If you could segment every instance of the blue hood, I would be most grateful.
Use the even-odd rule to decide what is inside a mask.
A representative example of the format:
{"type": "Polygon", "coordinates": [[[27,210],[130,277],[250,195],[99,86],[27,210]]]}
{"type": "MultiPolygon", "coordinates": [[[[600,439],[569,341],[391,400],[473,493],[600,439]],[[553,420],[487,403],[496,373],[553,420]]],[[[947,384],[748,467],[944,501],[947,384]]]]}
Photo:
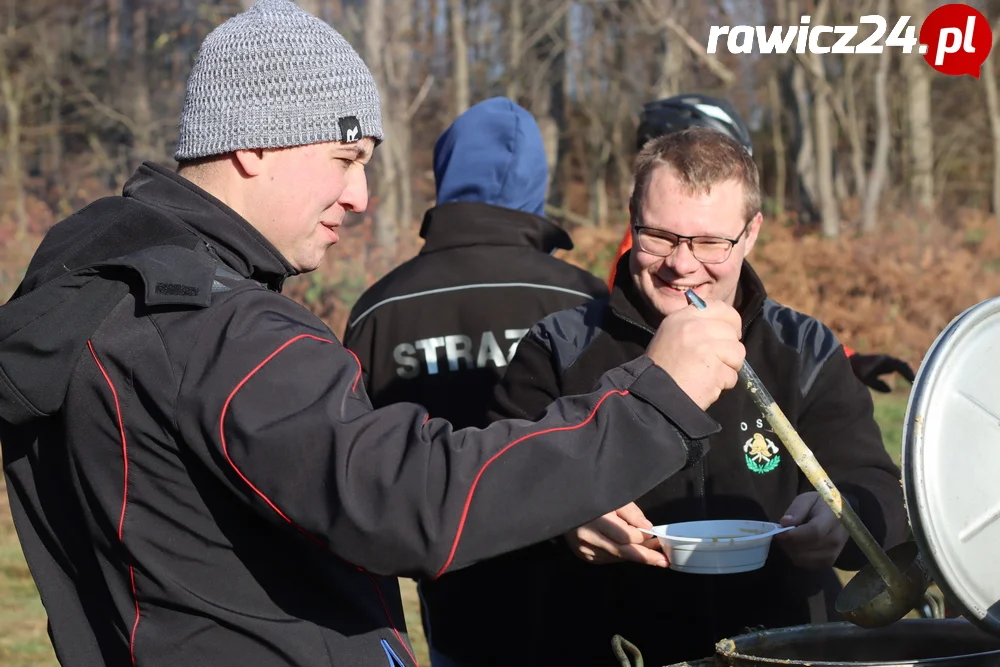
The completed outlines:
{"type": "Polygon", "coordinates": [[[436,142],[434,152],[434,169],[438,205],[453,202],[479,202],[544,216],[548,170],[541,134],[533,115],[507,98],[497,97],[478,103],[459,116],[436,142]]]}

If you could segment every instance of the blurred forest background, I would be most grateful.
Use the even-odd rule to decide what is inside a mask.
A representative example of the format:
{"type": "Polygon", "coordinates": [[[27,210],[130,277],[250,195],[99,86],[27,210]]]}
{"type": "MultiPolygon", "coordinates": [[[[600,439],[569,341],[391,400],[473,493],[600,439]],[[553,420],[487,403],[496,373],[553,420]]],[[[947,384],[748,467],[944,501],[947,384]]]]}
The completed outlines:
{"type": "MultiPolygon", "coordinates": [[[[793,25],[809,13],[813,23],[861,25],[855,45],[873,30],[858,17],[878,12],[892,25],[904,14],[915,28],[939,3],[922,0],[771,0],[298,0],[301,5],[338,28],[367,60],[381,88],[387,138],[370,167],[371,205],[363,223],[345,232],[321,271],[289,281],[289,294],[313,308],[341,334],[347,310],[367,284],[419,250],[418,223],[434,199],[431,159],[434,140],[458,113],[477,101],[497,94],[512,97],[535,114],[545,137],[550,165],[549,214],[570,228],[578,247],[565,258],[604,275],[624,227],[638,112],[645,101],[682,92],[700,92],[730,99],[751,126],[766,199],[768,223],[753,260],[776,298],[827,321],[846,342],[862,350],[887,350],[918,364],[935,334],[964,308],[1000,292],[1000,120],[994,52],[979,78],[939,75],[918,54],[887,47],[881,55],[708,55],[705,48],[709,25],[793,25]]],[[[34,248],[49,226],[97,197],[114,194],[142,160],[170,165],[185,82],[200,41],[213,27],[250,4],[252,0],[0,0],[0,299],[12,293],[34,248]]],[[[1000,1],[973,2],[993,23],[1000,17],[1000,1]]]]}

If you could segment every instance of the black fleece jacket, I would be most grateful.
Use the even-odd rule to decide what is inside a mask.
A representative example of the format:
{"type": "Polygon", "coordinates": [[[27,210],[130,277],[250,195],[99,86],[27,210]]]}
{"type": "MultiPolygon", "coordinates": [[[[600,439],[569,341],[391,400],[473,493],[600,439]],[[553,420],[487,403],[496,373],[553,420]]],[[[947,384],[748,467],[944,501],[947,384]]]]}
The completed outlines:
{"type": "Polygon", "coordinates": [[[14,299],[0,309],[0,440],[15,526],[46,609],[56,653],[63,665],[357,665],[412,664],[395,575],[431,577],[552,536],[643,494],[691,462],[696,442],[719,429],[663,372],[642,355],[604,374],[592,393],[557,402],[536,421],[517,420],[459,432],[412,403],[372,410],[356,359],[315,316],[278,292],[291,268],[273,247],[232,209],[174,173],[147,163],[136,172],[121,196],[100,200],[52,228],[40,246],[14,299]]]}
{"type": "Polygon", "coordinates": [[[426,240],[419,254],[380,279],[363,294],[352,309],[343,343],[361,360],[365,385],[375,408],[403,401],[422,404],[431,415],[449,420],[457,428],[487,425],[486,413],[496,386],[523,335],[544,316],[608,295],[605,285],[592,274],[550,255],[557,249],[573,249],[569,235],[551,221],[533,214],[478,202],[451,202],[427,210],[420,233],[426,240]]]}

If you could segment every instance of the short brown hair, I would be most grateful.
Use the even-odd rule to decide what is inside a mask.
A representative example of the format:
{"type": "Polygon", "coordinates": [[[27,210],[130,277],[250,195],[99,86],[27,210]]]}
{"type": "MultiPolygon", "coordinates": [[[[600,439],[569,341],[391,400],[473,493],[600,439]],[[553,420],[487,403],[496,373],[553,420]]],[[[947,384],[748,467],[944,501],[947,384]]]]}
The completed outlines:
{"type": "Polygon", "coordinates": [[[742,145],[723,133],[713,129],[697,127],[663,135],[647,142],[635,158],[633,169],[634,179],[633,210],[639,214],[650,178],[655,169],[662,166],[670,167],[687,189],[694,194],[709,194],[713,185],[729,181],[736,181],[742,185],[745,193],[744,212],[744,222],[748,221],[761,211],[761,200],[758,171],[755,163],[742,145]]]}

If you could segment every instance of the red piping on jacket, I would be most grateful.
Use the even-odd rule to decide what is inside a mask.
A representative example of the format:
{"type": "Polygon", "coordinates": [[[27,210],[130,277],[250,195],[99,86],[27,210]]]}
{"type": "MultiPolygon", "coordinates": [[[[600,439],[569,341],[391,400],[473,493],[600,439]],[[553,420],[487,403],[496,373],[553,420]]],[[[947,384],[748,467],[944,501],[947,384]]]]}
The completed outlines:
{"type": "MultiPolygon", "coordinates": [[[[123,529],[128,497],[128,466],[127,443],[119,400],[115,386],[99,360],[91,341],[88,339],[88,346],[97,366],[111,390],[117,416],[117,421],[122,447],[124,476],[122,505],[118,529],[118,538],[124,549],[123,529]]],[[[132,596],[135,606],[135,618],[131,634],[129,647],[132,664],[136,665],[134,648],[136,631],[140,618],[140,611],[135,581],[134,568],[130,562],[129,569],[132,596]]]]}
{"type": "Polygon", "coordinates": [[[602,404],[610,396],[615,394],[626,396],[630,393],[626,390],[612,390],[603,395],[598,401],[586,419],[576,425],[551,428],[527,434],[508,444],[486,461],[475,478],[470,488],[461,516],[455,538],[449,555],[444,565],[434,578],[436,579],[443,575],[451,564],[456,552],[476,487],[487,467],[509,450],[516,445],[535,436],[556,432],[574,430],[582,427],[591,421],[602,404]]]}
{"type": "MultiPolygon", "coordinates": [[[[332,341],[308,334],[304,334],[295,337],[281,345],[261,362],[245,377],[240,381],[227,398],[223,407],[220,417],[220,435],[224,456],[232,468],[244,483],[274,511],[286,522],[311,541],[341,560],[329,547],[318,538],[294,522],[283,512],[243,474],[230,457],[224,431],[224,420],[230,404],[236,394],[260,369],[287,347],[300,340],[310,339],[326,343],[332,343],[332,341]]],[[[419,665],[394,623],[379,586],[374,576],[358,566],[354,566],[360,572],[364,572],[372,582],[394,634],[414,664],[419,665]]],[[[358,365],[358,370],[351,391],[355,392],[361,377],[361,365],[357,356],[352,351],[345,349],[353,356],[358,365]]]]}

